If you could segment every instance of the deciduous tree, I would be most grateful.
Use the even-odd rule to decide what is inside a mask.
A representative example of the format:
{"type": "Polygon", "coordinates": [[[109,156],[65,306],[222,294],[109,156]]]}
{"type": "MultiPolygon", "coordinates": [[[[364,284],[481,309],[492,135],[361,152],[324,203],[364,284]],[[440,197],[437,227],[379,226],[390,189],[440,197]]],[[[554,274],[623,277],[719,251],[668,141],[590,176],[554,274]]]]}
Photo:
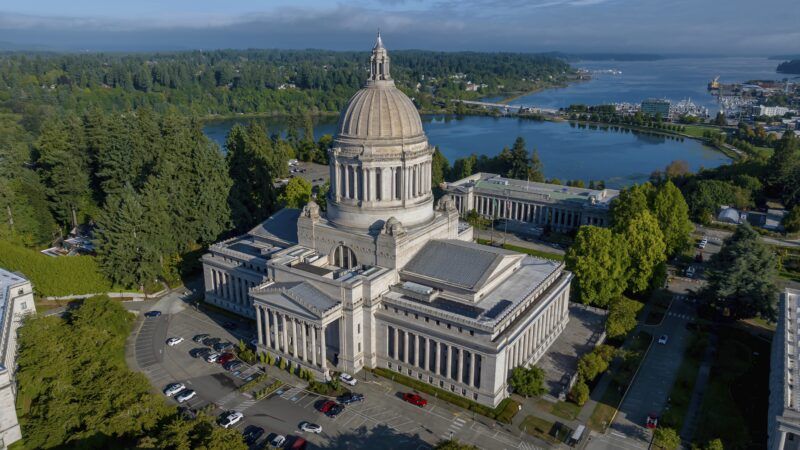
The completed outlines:
{"type": "Polygon", "coordinates": [[[650,282],[657,266],[666,260],[666,246],[658,222],[647,210],[632,217],[622,235],[627,249],[631,265],[630,266],[628,284],[629,289],[635,293],[643,292],[650,286],[650,282]]]}
{"type": "Polygon", "coordinates": [[[653,200],[653,213],[663,234],[667,255],[673,255],[685,249],[690,245],[691,233],[694,227],[689,218],[688,206],[679,189],[671,181],[667,181],[659,186],[653,200]]]}
{"type": "Polygon", "coordinates": [[[573,287],[576,297],[581,303],[603,307],[607,307],[610,302],[618,299],[627,287],[629,260],[624,240],[614,235],[610,229],[591,226],[583,226],[579,230],[574,242],[567,252],[565,259],[566,265],[575,275],[573,287]]]}

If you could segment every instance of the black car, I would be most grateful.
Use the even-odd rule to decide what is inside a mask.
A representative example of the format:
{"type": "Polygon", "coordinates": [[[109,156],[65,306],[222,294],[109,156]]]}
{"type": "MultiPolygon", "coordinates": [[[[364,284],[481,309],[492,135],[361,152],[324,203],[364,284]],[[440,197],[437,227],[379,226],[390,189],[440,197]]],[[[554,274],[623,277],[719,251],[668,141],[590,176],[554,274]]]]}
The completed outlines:
{"type": "Polygon", "coordinates": [[[334,405],[325,413],[327,416],[332,418],[337,416],[345,409],[344,405],[338,403],[334,405]]]}
{"type": "Polygon", "coordinates": [[[152,310],[154,311],[149,311],[144,313],[144,316],[147,317],[159,317],[161,314],[161,312],[157,310],[152,310]]]}
{"type": "Polygon", "coordinates": [[[200,357],[204,358],[212,351],[208,348],[202,347],[204,348],[195,348],[193,349],[189,352],[191,357],[198,358],[200,357]]]}
{"type": "Polygon", "coordinates": [[[233,349],[233,344],[229,342],[219,342],[215,344],[214,343],[213,347],[215,351],[220,352],[225,352],[233,349]]]}
{"type": "Polygon", "coordinates": [[[242,362],[237,360],[233,360],[228,362],[224,364],[224,368],[229,371],[234,371],[241,367],[243,364],[242,362]]]}
{"type": "Polygon", "coordinates": [[[211,347],[220,342],[220,338],[211,337],[207,337],[202,340],[202,343],[207,346],[211,347]]]}
{"type": "Polygon", "coordinates": [[[237,328],[237,324],[233,322],[229,321],[228,321],[224,323],[223,322],[222,327],[228,330],[232,330],[237,328]]]}
{"type": "Polygon", "coordinates": [[[195,336],[194,336],[192,340],[196,343],[202,343],[204,339],[205,339],[211,336],[208,334],[199,334],[195,336]]]}
{"type": "Polygon", "coordinates": [[[263,428],[252,425],[248,425],[243,431],[243,436],[245,443],[249,445],[253,445],[265,432],[263,428]]]}
{"type": "Polygon", "coordinates": [[[346,405],[351,403],[360,402],[364,400],[364,395],[359,393],[348,393],[344,394],[337,398],[339,402],[346,405]]]}

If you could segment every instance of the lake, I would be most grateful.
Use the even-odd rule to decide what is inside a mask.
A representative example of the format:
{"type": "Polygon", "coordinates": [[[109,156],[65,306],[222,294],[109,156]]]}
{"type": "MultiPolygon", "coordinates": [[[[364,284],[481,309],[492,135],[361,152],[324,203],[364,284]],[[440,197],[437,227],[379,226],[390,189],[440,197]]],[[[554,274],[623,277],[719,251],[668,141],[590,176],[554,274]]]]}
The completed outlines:
{"type": "MultiPolygon", "coordinates": [[[[529,149],[536,149],[542,161],[546,178],[568,179],[605,180],[608,186],[617,188],[646,181],[653,170],[662,169],[673,160],[686,160],[692,170],[715,167],[730,162],[727,157],[691,139],[678,139],[667,136],[621,129],[606,129],[583,127],[564,122],[542,122],[506,117],[497,118],[478,116],[470,116],[459,118],[440,116],[423,116],[423,125],[431,145],[437,145],[450,162],[473,153],[495,155],[505,146],[510,147],[517,136],[523,136],[529,149]]],[[[227,120],[207,123],[203,132],[223,147],[226,134],[233,124],[244,120],[227,120]]],[[[334,134],[336,130],[336,117],[322,117],[315,122],[315,135],[334,134]]],[[[259,120],[266,125],[270,133],[281,133],[285,127],[285,120],[280,117],[259,120]]]]}
{"type": "Polygon", "coordinates": [[[718,57],[713,58],[674,58],[650,61],[583,61],[570,63],[574,67],[592,71],[614,69],[623,72],[618,75],[607,73],[594,73],[591,81],[572,84],[564,88],[547,90],[517,98],[511,104],[532,105],[549,108],[560,108],[575,104],[597,105],[622,102],[639,103],[646,98],[666,98],[675,102],[689,98],[697,105],[705,106],[714,115],[719,109],[715,97],[707,92],[707,83],[718,75],[722,83],[734,83],[757,79],[780,80],[788,75],[775,73],[779,61],[753,57],[718,57]]]}

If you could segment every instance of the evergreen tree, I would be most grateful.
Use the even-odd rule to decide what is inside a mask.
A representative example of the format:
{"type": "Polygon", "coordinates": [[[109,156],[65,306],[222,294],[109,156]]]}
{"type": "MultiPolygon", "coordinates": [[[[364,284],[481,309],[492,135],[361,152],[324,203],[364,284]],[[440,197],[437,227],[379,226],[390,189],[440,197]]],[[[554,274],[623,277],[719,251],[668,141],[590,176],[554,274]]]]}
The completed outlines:
{"type": "Polygon", "coordinates": [[[726,308],[733,318],[750,318],[757,315],[771,320],[775,319],[775,302],[777,291],[774,281],[777,268],[777,257],[767,245],[760,241],[758,233],[746,222],[738,226],[734,234],[725,241],[721,251],[712,257],[708,277],[708,283],[704,292],[711,303],[721,308],[726,308]]]}
{"type": "Polygon", "coordinates": [[[432,185],[435,189],[447,179],[450,171],[449,163],[446,157],[441,152],[438,147],[434,147],[434,152],[432,156],[431,168],[432,178],[432,185]]]}
{"type": "Polygon", "coordinates": [[[273,181],[273,174],[279,171],[277,165],[283,163],[284,167],[288,165],[288,159],[283,151],[273,152],[273,142],[266,138],[265,131],[252,122],[247,128],[240,125],[233,126],[226,140],[227,156],[230,177],[233,181],[229,199],[233,222],[238,230],[245,230],[262,221],[271,214],[276,205],[276,192],[273,181]]]}
{"type": "Polygon", "coordinates": [[[544,177],[543,166],[541,161],[537,150],[532,150],[531,157],[528,170],[528,180],[535,182],[544,182],[544,177]]]}

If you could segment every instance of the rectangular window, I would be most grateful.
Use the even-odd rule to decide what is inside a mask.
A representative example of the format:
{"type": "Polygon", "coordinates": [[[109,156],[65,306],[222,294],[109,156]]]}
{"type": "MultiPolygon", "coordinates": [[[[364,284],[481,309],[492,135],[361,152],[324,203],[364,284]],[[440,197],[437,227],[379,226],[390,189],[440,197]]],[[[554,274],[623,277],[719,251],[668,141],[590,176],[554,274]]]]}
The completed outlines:
{"type": "Polygon", "coordinates": [[[27,302],[22,302],[21,305],[21,309],[25,310],[26,308],[27,310],[27,302]]]}
{"type": "Polygon", "coordinates": [[[361,350],[361,344],[359,341],[358,346],[358,351],[360,354],[361,350]]]}
{"type": "Polygon", "coordinates": [[[482,359],[481,355],[475,354],[475,379],[473,385],[477,388],[481,388],[481,375],[482,363],[482,359]]]}
{"type": "Polygon", "coordinates": [[[358,324],[357,325],[357,333],[360,334],[361,332],[361,327],[360,323],[358,324]]]}

